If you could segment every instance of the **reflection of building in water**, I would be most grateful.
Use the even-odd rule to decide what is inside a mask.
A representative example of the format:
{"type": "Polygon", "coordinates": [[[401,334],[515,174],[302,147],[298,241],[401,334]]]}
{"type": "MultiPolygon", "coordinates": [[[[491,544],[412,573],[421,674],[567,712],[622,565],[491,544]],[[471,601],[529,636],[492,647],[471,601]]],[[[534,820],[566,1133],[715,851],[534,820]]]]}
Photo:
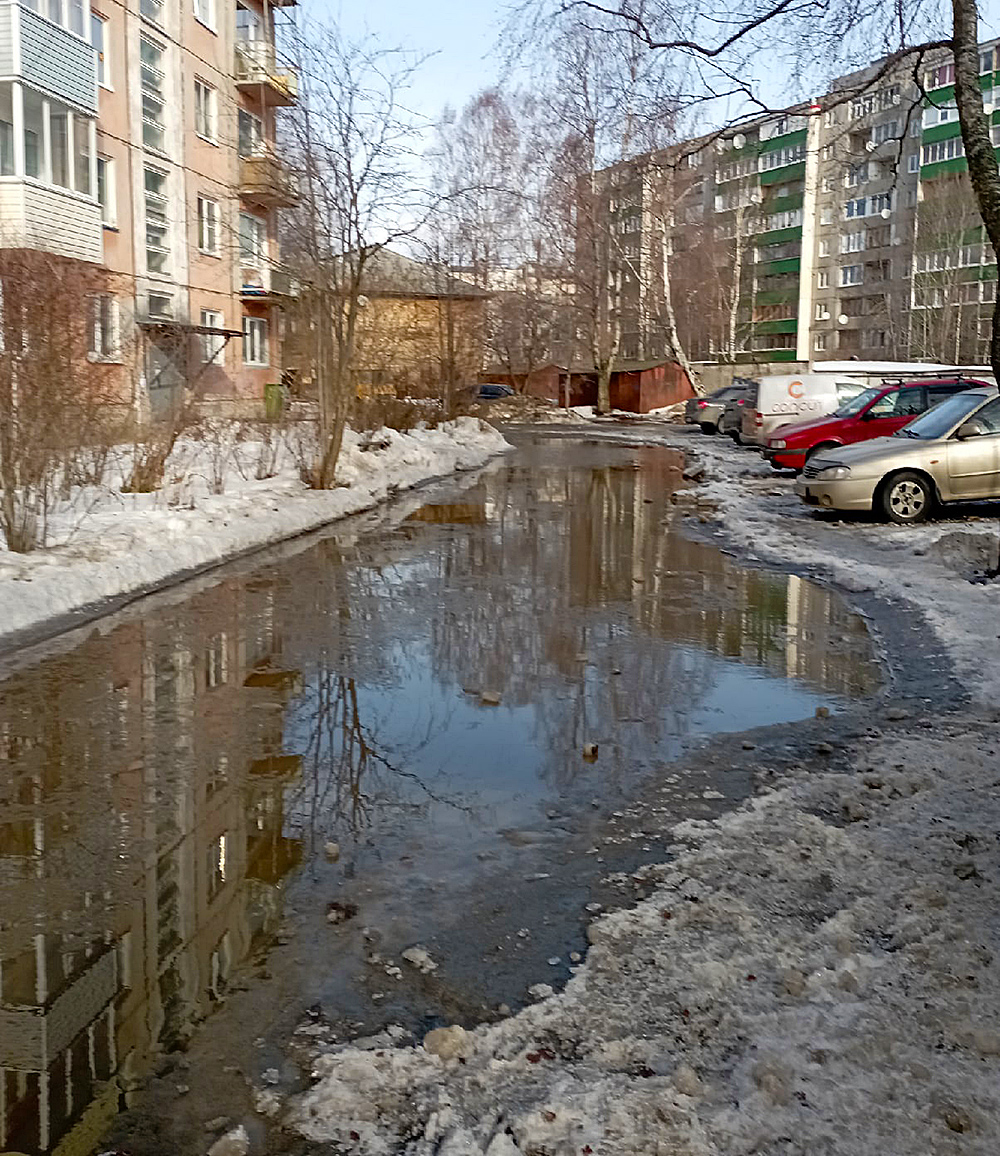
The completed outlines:
{"type": "Polygon", "coordinates": [[[12,680],[0,706],[0,743],[4,764],[0,799],[0,1151],[71,1154],[91,1151],[119,1107],[120,1094],[145,1072],[151,1053],[180,1041],[223,993],[230,970],[277,916],[276,883],[301,857],[300,846],[283,835],[283,787],[298,773],[298,760],[282,751],[285,705],[298,684],[297,672],[283,669],[270,587],[226,583],[199,595],[180,615],[127,625],[12,680]]]}

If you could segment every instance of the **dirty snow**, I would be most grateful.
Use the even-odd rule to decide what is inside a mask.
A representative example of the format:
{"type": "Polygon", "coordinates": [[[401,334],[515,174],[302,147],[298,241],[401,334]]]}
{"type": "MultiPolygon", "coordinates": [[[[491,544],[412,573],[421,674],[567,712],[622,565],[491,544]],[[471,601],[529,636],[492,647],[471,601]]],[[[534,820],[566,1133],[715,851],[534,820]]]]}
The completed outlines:
{"type": "Polygon", "coordinates": [[[722,530],[750,556],[786,559],[835,578],[848,590],[872,590],[919,605],[965,675],[974,704],[964,712],[906,719],[900,709],[884,731],[859,732],[845,750],[827,752],[739,810],[714,821],[686,821],[671,832],[676,859],[654,871],[660,881],[651,897],[632,909],[597,917],[587,931],[591,949],[564,989],[507,1020],[470,1031],[460,1058],[446,1060],[420,1046],[378,1040],[319,1049],[310,1090],[288,1099],[283,1123],[309,1140],[367,1156],[567,1155],[646,1156],[996,1156],[1000,1131],[1000,917],[994,897],[1000,881],[1000,713],[983,705],[996,692],[999,591],[974,585],[934,551],[961,527],[940,523],[916,531],[861,524],[838,527],[816,522],[789,495],[789,486],[747,454],[698,446],[707,479],[689,499],[707,531],[722,530]]]}
{"type": "Polygon", "coordinates": [[[510,446],[493,426],[468,416],[433,428],[417,428],[407,432],[385,429],[363,434],[347,430],[337,472],[339,488],[329,491],[311,491],[301,482],[291,446],[282,445],[273,476],[257,481],[253,466],[262,452],[259,444],[245,441],[232,445],[182,439],[169,458],[164,487],[153,494],[123,494],[114,483],[76,496],[71,506],[54,516],[47,548],[22,556],[0,548],[0,639],[85,608],[99,609],[104,601],[147,590],[181,575],[220,563],[245,552],[373,507],[395,493],[451,473],[478,468],[510,446]],[[212,481],[224,456],[224,492],[214,494],[212,481]]]}

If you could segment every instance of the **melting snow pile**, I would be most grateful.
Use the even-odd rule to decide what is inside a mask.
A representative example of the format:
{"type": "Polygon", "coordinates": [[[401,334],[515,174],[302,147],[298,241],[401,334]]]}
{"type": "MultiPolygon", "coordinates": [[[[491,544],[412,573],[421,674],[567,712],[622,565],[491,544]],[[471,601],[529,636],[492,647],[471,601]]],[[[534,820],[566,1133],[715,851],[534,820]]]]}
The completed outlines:
{"type": "Polygon", "coordinates": [[[0,636],[20,631],[109,599],[146,590],[179,576],[219,563],[240,553],[316,528],[336,519],[370,509],[394,493],[458,471],[476,469],[510,446],[492,425],[466,416],[432,429],[418,428],[407,432],[385,429],[362,435],[347,429],[337,471],[339,488],[328,491],[310,490],[301,482],[292,446],[284,443],[276,454],[272,476],[257,481],[253,464],[266,454],[258,443],[243,441],[231,447],[193,438],[179,441],[168,460],[163,487],[150,495],[121,493],[122,468],[107,486],[77,493],[71,506],[52,517],[48,548],[22,556],[0,549],[0,636]]]}
{"type": "Polygon", "coordinates": [[[290,1101],[284,1123],[309,1138],[353,1153],[511,1156],[515,1153],[716,1156],[755,1152],[784,1156],[995,1156],[1000,1116],[1000,919],[994,897],[1000,880],[998,727],[973,740],[958,722],[918,739],[873,739],[862,759],[878,771],[825,772],[789,785],[718,821],[686,823],[677,832],[688,844],[655,894],[635,909],[607,916],[590,927],[591,951],[563,993],[527,1009],[512,1019],[468,1033],[465,1047],[448,1060],[420,1046],[400,1047],[396,1032],[316,1056],[313,1088],[290,1101]]]}

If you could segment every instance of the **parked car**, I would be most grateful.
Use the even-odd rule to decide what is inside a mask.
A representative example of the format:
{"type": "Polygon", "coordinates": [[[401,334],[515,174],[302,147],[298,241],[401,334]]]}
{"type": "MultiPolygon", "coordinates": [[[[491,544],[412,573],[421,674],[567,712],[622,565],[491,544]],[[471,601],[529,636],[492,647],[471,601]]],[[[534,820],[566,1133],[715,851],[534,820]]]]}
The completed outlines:
{"type": "Polygon", "coordinates": [[[515,391],[511,387],[501,383],[485,383],[480,385],[479,384],[477,396],[480,400],[496,400],[506,398],[514,395],[515,391]]]}
{"type": "Polygon", "coordinates": [[[848,511],[876,511],[892,521],[903,524],[921,522],[938,503],[1000,497],[1000,397],[995,386],[988,386],[956,393],[888,437],[882,437],[856,445],[832,448],[810,457],[795,484],[795,491],[807,504],[826,509],[848,511]]]}
{"type": "Polygon", "coordinates": [[[737,444],[743,444],[742,434],[741,430],[743,409],[748,405],[752,405],[752,390],[748,388],[740,395],[729,399],[718,422],[718,433],[730,435],[737,444]]]}
{"type": "Polygon", "coordinates": [[[867,388],[843,404],[830,415],[779,427],[768,437],[763,453],[775,468],[800,470],[811,455],[836,447],[890,435],[924,412],[957,393],[978,386],[988,386],[991,382],[957,377],[887,383],[867,388]]]}
{"type": "Polygon", "coordinates": [[[814,372],[795,375],[765,375],[757,379],[753,403],[744,407],[742,413],[741,436],[743,444],[764,445],[774,429],[785,424],[830,414],[863,390],[870,382],[863,376],[841,378],[827,373],[814,372]]]}
{"type": "Polygon", "coordinates": [[[714,434],[718,431],[720,419],[729,400],[745,395],[747,388],[747,382],[735,381],[730,386],[724,387],[705,397],[690,399],[685,404],[685,422],[689,424],[698,424],[704,434],[714,434]]]}

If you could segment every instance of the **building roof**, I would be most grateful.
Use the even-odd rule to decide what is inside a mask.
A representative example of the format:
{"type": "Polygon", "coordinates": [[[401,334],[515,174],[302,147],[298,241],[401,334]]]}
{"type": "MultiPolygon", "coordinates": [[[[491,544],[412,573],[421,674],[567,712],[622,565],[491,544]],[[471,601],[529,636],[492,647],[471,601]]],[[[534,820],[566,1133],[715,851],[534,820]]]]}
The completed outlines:
{"type": "Polygon", "coordinates": [[[487,298],[490,294],[469,282],[454,276],[441,266],[430,262],[418,261],[388,249],[382,249],[367,263],[361,287],[363,295],[379,297],[412,297],[462,299],[487,298]]]}

